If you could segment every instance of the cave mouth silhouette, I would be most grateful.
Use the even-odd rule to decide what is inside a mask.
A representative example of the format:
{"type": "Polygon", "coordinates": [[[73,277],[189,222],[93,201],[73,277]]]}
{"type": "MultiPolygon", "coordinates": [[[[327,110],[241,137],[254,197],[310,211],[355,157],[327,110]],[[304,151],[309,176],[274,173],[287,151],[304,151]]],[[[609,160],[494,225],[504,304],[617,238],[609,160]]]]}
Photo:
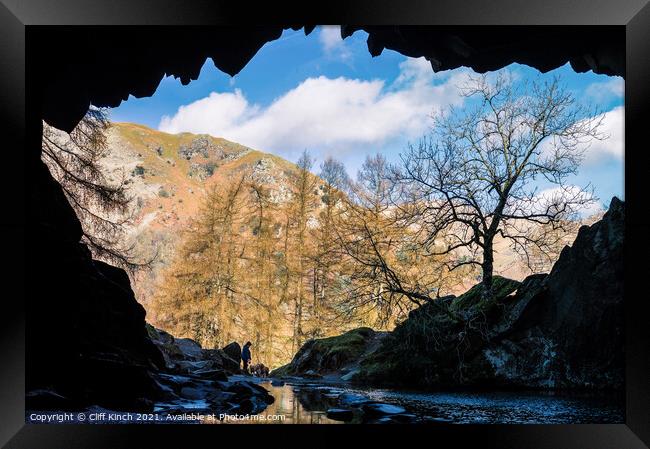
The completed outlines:
{"type": "MultiPolygon", "coordinates": [[[[154,388],[144,374],[145,368],[164,364],[145,330],[145,311],[135,299],[128,277],[124,271],[93,259],[81,240],[80,224],[61,189],[40,160],[42,121],[69,133],[85,114],[90,104],[100,107],[115,107],[130,96],[139,97],[152,96],[164,75],[174,75],[185,85],[197,78],[204,61],[210,56],[218,69],[232,76],[238,73],[265,43],[279,38],[285,28],[312,32],[315,26],[267,27],[85,27],[36,27],[27,30],[27,163],[29,183],[28,235],[33,236],[29,253],[30,298],[26,306],[27,326],[26,377],[27,391],[51,386],[82,403],[91,399],[111,405],[130,406],[133,399],[154,388]],[[47,286],[47,296],[35,290],[47,286]],[[58,343],[53,351],[53,338],[58,343]]],[[[347,36],[360,28],[368,32],[368,52],[377,56],[385,47],[411,57],[425,57],[431,62],[433,71],[466,66],[479,73],[495,70],[513,63],[522,63],[546,72],[569,62],[575,71],[625,76],[625,28],[608,26],[580,27],[475,27],[406,26],[363,27],[342,26],[342,35],[347,36]]]]}
{"type": "MultiPolygon", "coordinates": [[[[238,73],[266,42],[279,39],[284,29],[302,30],[309,35],[316,27],[298,25],[283,27],[103,27],[34,28],[29,30],[28,49],[33,80],[40,88],[38,94],[42,119],[55,128],[70,132],[85,113],[91,103],[99,107],[115,107],[130,95],[137,97],[151,96],[165,74],[179,78],[184,85],[197,78],[204,61],[210,56],[218,69],[232,76],[238,73]]],[[[386,48],[410,57],[424,57],[431,62],[433,71],[446,70],[464,66],[480,73],[496,70],[515,62],[528,65],[546,73],[569,62],[576,72],[593,71],[600,74],[625,76],[625,28],[616,26],[361,26],[342,25],[342,37],[348,37],[359,29],[368,32],[368,50],[372,56],[378,56],[386,48]]]]}

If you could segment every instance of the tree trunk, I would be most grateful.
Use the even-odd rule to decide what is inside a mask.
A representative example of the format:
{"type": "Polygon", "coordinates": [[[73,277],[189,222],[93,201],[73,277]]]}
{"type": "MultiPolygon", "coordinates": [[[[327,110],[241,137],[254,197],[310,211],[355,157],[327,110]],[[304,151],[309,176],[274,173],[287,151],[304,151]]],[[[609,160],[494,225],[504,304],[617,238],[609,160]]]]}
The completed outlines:
{"type": "Polygon", "coordinates": [[[483,291],[482,296],[484,300],[493,300],[493,262],[494,264],[493,245],[492,238],[486,239],[483,253],[482,272],[482,281],[483,291]]]}

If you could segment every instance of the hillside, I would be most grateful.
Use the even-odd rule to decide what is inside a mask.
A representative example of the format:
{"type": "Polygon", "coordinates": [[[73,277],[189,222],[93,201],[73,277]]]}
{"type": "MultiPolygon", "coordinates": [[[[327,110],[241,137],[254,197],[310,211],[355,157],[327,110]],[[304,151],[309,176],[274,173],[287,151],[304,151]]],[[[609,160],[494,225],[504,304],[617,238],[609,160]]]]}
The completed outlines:
{"type": "MultiPolygon", "coordinates": [[[[213,187],[226,190],[243,178],[264,186],[270,204],[265,217],[272,241],[266,261],[267,268],[256,265],[253,249],[259,226],[255,224],[254,193],[250,188],[245,189],[240,200],[244,205],[234,227],[239,262],[231,268],[239,271],[237,298],[230,298],[232,310],[225,312],[231,322],[224,338],[239,340],[252,337],[255,332],[262,345],[264,341],[259,328],[254,332],[247,323],[274,327],[265,331],[274,340],[267,345],[265,361],[275,366],[289,361],[300,343],[309,336],[333,335],[360,326],[378,326],[370,319],[335,323],[322,317],[299,341],[295,342],[295,328],[291,317],[296,315],[296,307],[290,299],[303,294],[316,304],[318,290],[324,295],[323,281],[330,285],[330,295],[336,295],[333,285],[344,283],[345,272],[333,271],[324,278],[315,252],[310,257],[311,269],[295,258],[300,244],[294,249],[294,261],[286,261],[286,244],[281,243],[288,221],[286,214],[295,190],[295,178],[299,170],[296,165],[277,156],[250,148],[216,137],[186,133],[172,135],[132,123],[113,123],[108,133],[108,154],[101,162],[111,181],[123,179],[132,198],[132,220],[126,232],[128,243],[134,246],[136,256],[145,261],[155,257],[151,270],[137,271],[131,278],[137,300],[147,308],[147,321],[181,337],[200,339],[210,346],[213,336],[202,338],[189,322],[182,331],[178,326],[180,322],[197,319],[173,317],[175,329],[170,329],[170,297],[163,306],[154,300],[162,285],[170,283],[169,268],[178,258],[180,248],[195,229],[202,205],[213,187]],[[299,271],[299,283],[281,287],[282,270],[299,271]],[[275,316],[272,324],[256,311],[260,301],[269,301],[267,307],[273,308],[275,316]],[[267,282],[264,289],[258,278],[256,286],[250,285],[257,269],[266,270],[267,282]]],[[[495,242],[495,273],[521,282],[531,271],[502,240],[495,242]]],[[[313,206],[310,210],[304,247],[317,248],[319,220],[326,201],[323,180],[310,174],[313,185],[313,206]]],[[[460,294],[476,283],[477,277],[468,275],[444,293],[460,294]]],[[[403,316],[397,316],[380,326],[380,330],[390,330],[403,316]]],[[[177,290],[186,296],[195,283],[177,290]]],[[[213,325],[222,330],[223,323],[200,325],[206,329],[213,325]]],[[[194,293],[203,297],[190,299],[203,301],[206,293],[194,293]]],[[[571,242],[576,235],[566,235],[566,243],[571,242]]],[[[172,301],[183,301],[178,295],[172,301]]],[[[303,310],[307,317],[313,312],[303,310]]],[[[205,316],[215,316],[215,310],[205,316]]]]}
{"type": "Polygon", "coordinates": [[[109,155],[101,161],[109,176],[109,180],[116,181],[124,176],[128,192],[132,199],[132,222],[127,233],[130,240],[135,243],[137,255],[143,259],[157,255],[152,272],[137,273],[134,288],[138,300],[146,306],[149,302],[161,269],[167,265],[173,256],[175,247],[193,217],[197,215],[201,202],[209,188],[215,184],[224,186],[248,172],[251,177],[269,188],[271,200],[279,204],[284,202],[291,196],[287,184],[287,176],[297,169],[295,165],[277,156],[252,149],[223,139],[210,136],[184,133],[174,135],[154,130],[142,125],[127,123],[113,123],[108,134],[109,155]]]}

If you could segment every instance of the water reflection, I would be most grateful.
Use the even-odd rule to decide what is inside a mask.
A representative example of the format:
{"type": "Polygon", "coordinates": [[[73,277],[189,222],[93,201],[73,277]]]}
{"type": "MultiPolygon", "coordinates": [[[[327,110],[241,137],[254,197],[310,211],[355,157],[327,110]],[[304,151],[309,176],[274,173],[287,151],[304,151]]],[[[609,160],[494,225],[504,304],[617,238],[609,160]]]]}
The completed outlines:
{"type": "MultiPolygon", "coordinates": [[[[399,405],[418,418],[413,422],[425,422],[440,421],[454,423],[492,423],[568,424],[583,423],[623,423],[623,401],[621,395],[595,394],[558,394],[539,392],[437,392],[429,393],[353,387],[349,385],[327,385],[307,383],[286,384],[277,387],[268,382],[260,382],[276,400],[259,414],[274,418],[243,420],[238,423],[329,424],[340,424],[344,422],[327,418],[327,409],[342,407],[337,398],[343,393],[350,393],[364,396],[372,401],[399,405]]],[[[350,423],[367,422],[360,411],[356,410],[350,423]]]]}
{"type": "Polygon", "coordinates": [[[274,421],[286,424],[340,424],[340,422],[330,419],[326,416],[327,409],[335,405],[335,399],[326,398],[320,390],[312,389],[301,389],[291,385],[273,386],[269,382],[260,384],[270,391],[270,394],[275,397],[275,402],[269,406],[262,414],[269,415],[281,415],[285,417],[283,421],[274,421]]]}

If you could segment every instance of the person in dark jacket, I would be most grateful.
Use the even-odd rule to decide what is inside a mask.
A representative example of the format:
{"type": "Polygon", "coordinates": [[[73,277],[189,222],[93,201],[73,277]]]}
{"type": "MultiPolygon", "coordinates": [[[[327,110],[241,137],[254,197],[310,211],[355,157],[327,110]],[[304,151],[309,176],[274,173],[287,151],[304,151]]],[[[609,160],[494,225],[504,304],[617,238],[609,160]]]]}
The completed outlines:
{"type": "Polygon", "coordinates": [[[250,348],[253,344],[249,341],[247,342],[246,342],[242,350],[242,352],[241,356],[243,364],[243,369],[244,373],[249,374],[248,367],[251,360],[251,355],[250,348]]]}

